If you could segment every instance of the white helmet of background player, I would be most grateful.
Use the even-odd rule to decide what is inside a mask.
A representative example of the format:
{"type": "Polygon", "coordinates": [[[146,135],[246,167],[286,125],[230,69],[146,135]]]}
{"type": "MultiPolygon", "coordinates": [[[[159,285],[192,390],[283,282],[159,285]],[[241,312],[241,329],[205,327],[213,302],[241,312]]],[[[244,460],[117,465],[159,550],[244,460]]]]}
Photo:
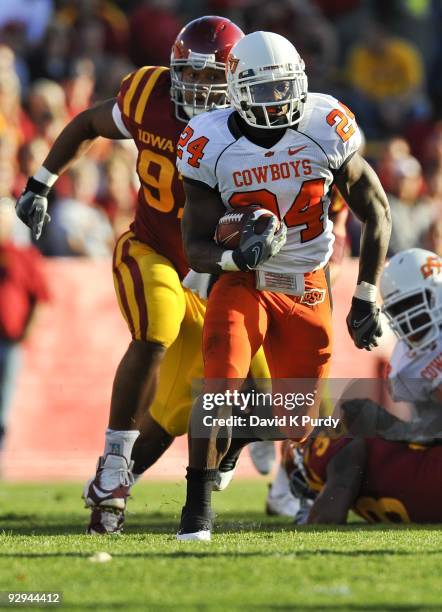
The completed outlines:
{"type": "Polygon", "coordinates": [[[294,46],[285,38],[275,33],[260,31],[247,35],[234,45],[229,56],[226,71],[229,97],[232,105],[243,119],[251,126],[267,129],[275,129],[292,126],[299,122],[303,114],[307,93],[307,78],[304,71],[305,65],[294,46]]]}
{"type": "Polygon", "coordinates": [[[386,266],[381,278],[381,293],[383,300],[382,310],[386,315],[393,330],[400,339],[404,340],[410,349],[424,349],[438,338],[442,321],[442,260],[436,253],[422,249],[414,248],[397,253],[386,266]]]}

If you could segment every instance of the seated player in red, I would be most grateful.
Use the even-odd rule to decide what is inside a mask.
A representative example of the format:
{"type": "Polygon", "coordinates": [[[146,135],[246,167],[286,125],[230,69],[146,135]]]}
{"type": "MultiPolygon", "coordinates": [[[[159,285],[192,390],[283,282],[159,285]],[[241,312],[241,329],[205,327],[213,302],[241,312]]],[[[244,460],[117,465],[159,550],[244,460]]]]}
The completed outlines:
{"type": "MultiPolygon", "coordinates": [[[[369,406],[365,404],[363,421],[373,423],[377,422],[377,426],[368,425],[371,435],[354,437],[345,432],[338,433],[333,430],[318,431],[307,442],[302,450],[302,467],[291,473],[291,480],[299,496],[303,470],[309,487],[302,493],[302,497],[312,497],[318,494],[308,513],[298,522],[336,524],[346,523],[349,510],[353,511],[368,522],[407,523],[442,523],[442,502],[441,497],[442,475],[442,445],[436,440],[432,443],[422,444],[405,441],[384,440],[385,430],[395,425],[396,419],[374,403],[369,406]]],[[[343,410],[350,429],[362,434],[364,429],[361,419],[360,406],[352,406],[350,401],[349,406],[343,405],[343,410]],[[357,429],[351,425],[354,418],[358,421],[357,429]]]]}

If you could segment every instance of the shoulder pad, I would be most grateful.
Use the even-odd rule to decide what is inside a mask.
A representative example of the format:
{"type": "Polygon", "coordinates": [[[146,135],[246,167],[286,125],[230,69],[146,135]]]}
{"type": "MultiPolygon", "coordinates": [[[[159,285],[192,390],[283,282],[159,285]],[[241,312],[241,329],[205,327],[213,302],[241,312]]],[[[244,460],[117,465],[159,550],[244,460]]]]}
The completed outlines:
{"type": "Polygon", "coordinates": [[[359,149],[362,139],[361,133],[356,122],[355,117],[351,110],[332,96],[324,94],[309,93],[307,99],[305,110],[298,129],[317,143],[327,157],[331,170],[336,171],[359,149]]]}
{"type": "Polygon", "coordinates": [[[131,73],[124,78],[121,83],[120,90],[117,97],[117,101],[123,120],[136,123],[141,125],[143,118],[145,109],[154,87],[161,75],[169,72],[168,68],[161,66],[145,66],[131,73]]]}

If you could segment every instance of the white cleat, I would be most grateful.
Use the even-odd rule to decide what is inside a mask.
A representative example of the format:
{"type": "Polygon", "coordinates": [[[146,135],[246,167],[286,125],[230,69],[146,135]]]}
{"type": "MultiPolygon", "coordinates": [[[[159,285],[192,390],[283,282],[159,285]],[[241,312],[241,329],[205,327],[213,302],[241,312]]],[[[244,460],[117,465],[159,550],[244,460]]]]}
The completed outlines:
{"type": "Polygon", "coordinates": [[[276,455],[274,442],[270,440],[263,441],[254,442],[248,445],[249,453],[253,463],[258,472],[263,475],[266,475],[270,473],[274,465],[276,455]]]}
{"type": "Polygon", "coordinates": [[[222,491],[227,488],[231,481],[234,475],[236,469],[236,465],[234,468],[228,471],[222,471],[218,470],[216,476],[215,480],[213,483],[213,491],[222,491]]]}
{"type": "Polygon", "coordinates": [[[87,482],[83,494],[86,505],[92,510],[87,532],[91,534],[114,534],[121,533],[124,523],[124,515],[127,499],[130,494],[130,489],[133,484],[132,467],[132,461],[129,465],[123,456],[109,454],[99,459],[95,477],[87,482]]]}
{"type": "Polygon", "coordinates": [[[299,499],[294,497],[289,491],[279,495],[272,495],[270,487],[266,502],[266,514],[270,516],[285,516],[293,518],[295,517],[300,509],[300,503],[299,499]]]}
{"type": "Polygon", "coordinates": [[[124,527],[125,515],[124,510],[116,510],[112,508],[107,508],[103,506],[97,506],[92,509],[90,520],[87,528],[86,533],[90,535],[120,535],[124,527]]]}
{"type": "Polygon", "coordinates": [[[178,532],[176,535],[176,539],[179,541],[211,541],[211,530],[202,530],[192,533],[182,533],[178,532]]]}

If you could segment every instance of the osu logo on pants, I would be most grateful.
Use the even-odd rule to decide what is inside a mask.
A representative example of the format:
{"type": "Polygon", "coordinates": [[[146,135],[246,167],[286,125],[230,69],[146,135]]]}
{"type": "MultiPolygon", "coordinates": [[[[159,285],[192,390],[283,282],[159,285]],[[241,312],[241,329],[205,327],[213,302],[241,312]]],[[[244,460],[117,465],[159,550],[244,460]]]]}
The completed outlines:
{"type": "Polygon", "coordinates": [[[325,297],[326,289],[310,289],[305,292],[301,298],[300,302],[312,306],[324,302],[325,297]]]}

